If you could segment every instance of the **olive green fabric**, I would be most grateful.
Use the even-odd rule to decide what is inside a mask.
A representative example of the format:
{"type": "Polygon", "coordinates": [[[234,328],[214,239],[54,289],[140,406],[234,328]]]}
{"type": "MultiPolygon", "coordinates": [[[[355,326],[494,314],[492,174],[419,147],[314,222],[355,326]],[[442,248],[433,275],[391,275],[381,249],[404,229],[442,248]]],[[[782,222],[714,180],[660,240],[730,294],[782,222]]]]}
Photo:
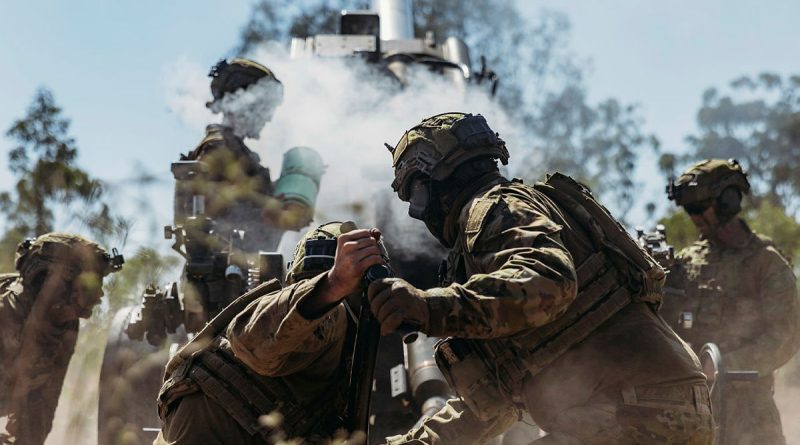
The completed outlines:
{"type": "Polygon", "coordinates": [[[668,276],[668,287],[683,291],[667,293],[661,312],[665,320],[697,351],[707,342],[715,342],[719,347],[727,370],[757,371],[762,378],[755,383],[736,382],[727,393],[729,397],[725,426],[732,432],[728,444],[782,444],[781,425],[772,396],[774,372],[794,356],[800,346],[800,307],[793,270],[788,262],[768,238],[751,232],[742,221],[738,220],[750,234],[746,242],[740,246],[724,246],[707,239],[698,240],[678,254],[678,261],[668,276]],[[681,313],[692,313],[692,326],[680,322],[681,313]]]}
{"type": "MultiPolygon", "coordinates": [[[[728,445],[783,445],[787,443],[783,435],[780,414],[773,398],[774,387],[770,378],[764,381],[755,383],[747,382],[735,382],[728,387],[726,395],[725,408],[721,422],[724,427],[724,443],[728,445]]],[[[788,419],[793,420],[792,416],[787,416],[788,419]]]]}
{"type": "Polygon", "coordinates": [[[344,411],[342,389],[347,387],[347,372],[341,371],[346,363],[349,315],[343,304],[338,304],[317,318],[309,319],[300,314],[298,305],[312,294],[325,276],[324,270],[302,271],[305,240],[317,236],[332,238],[341,234],[342,222],[324,224],[308,232],[297,245],[293,261],[297,268],[290,270],[287,287],[254,300],[230,322],[226,331],[215,340],[218,346],[204,353],[210,357],[200,357],[166,376],[159,400],[159,411],[162,416],[162,433],[157,443],[194,444],[201,436],[203,444],[219,444],[240,443],[266,443],[260,432],[248,433],[251,422],[243,426],[232,414],[237,410],[247,409],[252,420],[271,414],[259,408],[273,403],[285,418],[276,432],[289,437],[304,437],[308,443],[322,443],[332,434],[344,411]],[[244,377],[240,382],[229,382],[210,365],[208,359],[219,359],[237,368],[244,377]],[[224,392],[233,395],[234,399],[222,404],[217,390],[213,390],[214,381],[226,388],[224,392]],[[197,368],[211,374],[200,383],[197,368]],[[169,395],[174,390],[178,396],[169,395]],[[244,387],[253,388],[245,392],[244,387]]]}
{"type": "Polygon", "coordinates": [[[509,155],[504,142],[488,126],[483,116],[454,112],[436,115],[426,119],[416,126],[405,132],[392,151],[395,179],[392,186],[402,200],[408,200],[407,194],[410,179],[420,172],[436,181],[442,181],[451,175],[458,166],[474,158],[485,157],[500,159],[504,165],[508,162],[509,155]],[[458,139],[461,132],[456,132],[457,127],[466,122],[471,122],[470,131],[463,132],[462,140],[458,139]]]}
{"type": "Polygon", "coordinates": [[[683,172],[681,176],[668,187],[669,197],[679,205],[716,199],[727,188],[732,186],[737,188],[743,195],[749,193],[750,187],[745,172],[736,160],[707,159],[697,163],[683,172]]]}
{"type": "Polygon", "coordinates": [[[209,75],[212,79],[211,86],[211,92],[216,101],[226,94],[248,86],[255,83],[263,78],[268,78],[280,84],[280,82],[275,76],[273,72],[266,67],[252,60],[241,58],[236,58],[228,62],[223,60],[213,67],[209,75]]]}
{"type": "Polygon", "coordinates": [[[261,438],[248,434],[220,405],[201,393],[196,393],[184,397],[168,415],[162,430],[153,444],[158,445],[184,445],[217,444],[264,445],[268,443],[261,438]]]}
{"type": "MultiPolygon", "coordinates": [[[[575,441],[561,443],[676,443],[711,444],[710,404],[696,356],[658,316],[650,304],[633,302],[627,305],[586,337],[537,374],[525,376],[521,387],[515,387],[503,372],[485,374],[481,385],[498,386],[509,406],[500,416],[513,415],[512,402],[525,407],[537,425],[554,437],[576,437],[575,441]],[[652,388],[663,388],[643,406],[629,393],[652,388]],[[622,439],[625,434],[654,430],[652,442],[644,442],[622,439]],[[667,414],[675,409],[680,400],[680,414],[667,414]],[[608,423],[593,430],[586,426],[608,423]],[[672,426],[670,419],[682,422],[672,426]]],[[[519,182],[506,182],[481,189],[464,208],[454,225],[459,237],[448,259],[450,285],[427,290],[430,315],[428,335],[459,337],[492,346],[480,350],[489,365],[522,352],[514,341],[516,335],[537,331],[563,316],[577,299],[581,278],[576,269],[594,254],[595,243],[568,213],[542,194],[519,182]],[[494,201],[488,208],[475,203],[494,201]],[[486,355],[489,350],[501,355],[486,355]]],[[[468,437],[445,441],[433,438],[421,439],[415,430],[394,443],[472,443],[468,437]]],[[[449,429],[456,435],[460,421],[440,421],[433,417],[420,428],[435,431],[449,429]]]]}
{"type": "Polygon", "coordinates": [[[50,430],[68,365],[76,344],[80,317],[89,315],[101,296],[102,277],[108,270],[108,256],[102,247],[78,235],[59,233],[49,233],[29,242],[22,243],[17,250],[16,265],[20,273],[0,275],[0,384],[0,416],[11,415],[7,428],[20,444],[42,444],[50,430]]]}
{"type": "MultiPolygon", "coordinates": [[[[707,395],[705,385],[676,384],[658,388],[661,393],[675,393],[677,397],[665,396],[664,400],[644,402],[637,400],[624,400],[618,395],[605,396],[600,394],[581,406],[570,408],[558,414],[557,422],[564,426],[552,430],[548,435],[533,441],[537,445],[626,445],[630,444],[711,445],[713,424],[709,412],[698,413],[696,408],[689,400],[694,394],[707,395]]],[[[475,418],[459,399],[451,399],[448,405],[419,427],[406,434],[387,438],[388,445],[422,445],[437,444],[482,445],[508,428],[519,414],[514,408],[509,408],[509,413],[487,421],[475,418]]],[[[628,391],[635,394],[635,388],[628,391]]],[[[645,391],[651,388],[641,388],[645,391]]]]}

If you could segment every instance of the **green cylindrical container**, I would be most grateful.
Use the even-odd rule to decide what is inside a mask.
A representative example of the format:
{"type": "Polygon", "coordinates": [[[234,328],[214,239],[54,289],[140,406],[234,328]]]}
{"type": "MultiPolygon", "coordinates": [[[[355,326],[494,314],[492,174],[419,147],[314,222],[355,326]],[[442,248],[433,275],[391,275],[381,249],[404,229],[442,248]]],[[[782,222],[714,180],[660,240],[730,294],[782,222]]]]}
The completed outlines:
{"type": "Polygon", "coordinates": [[[317,151],[310,147],[293,147],[284,154],[280,177],[275,184],[274,192],[276,196],[282,196],[284,200],[295,200],[304,204],[313,209],[315,205],[320,185],[320,181],[325,169],[322,158],[317,151]]]}

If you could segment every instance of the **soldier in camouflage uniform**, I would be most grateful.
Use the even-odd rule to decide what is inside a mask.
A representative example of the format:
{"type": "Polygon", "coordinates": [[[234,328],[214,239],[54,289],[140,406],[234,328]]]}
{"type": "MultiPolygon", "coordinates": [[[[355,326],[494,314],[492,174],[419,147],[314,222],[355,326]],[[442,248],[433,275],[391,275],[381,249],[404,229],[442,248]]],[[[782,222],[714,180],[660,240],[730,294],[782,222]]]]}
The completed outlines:
{"type": "Polygon", "coordinates": [[[700,162],[688,169],[668,187],[669,197],[684,208],[700,233],[700,239],[679,253],[677,266],[670,274],[669,287],[683,289],[683,294],[668,294],[661,312],[665,319],[696,352],[707,342],[715,342],[720,349],[727,370],[758,371],[760,378],[755,382],[733,381],[728,383],[724,391],[725,409],[721,422],[724,434],[721,443],[727,445],[784,444],[779,413],[773,400],[773,373],[791,358],[798,350],[800,311],[797,299],[796,280],[791,265],[768,238],[752,231],[738,215],[743,195],[749,192],[750,187],[744,171],[736,161],[713,159],[700,162]]]}
{"type": "Polygon", "coordinates": [[[17,272],[0,275],[0,384],[0,416],[10,416],[6,434],[0,434],[0,443],[13,443],[29,445],[42,444],[50,430],[65,374],[77,340],[80,318],[88,318],[102,296],[102,278],[122,265],[100,246],[78,235],[58,233],[50,233],[19,244],[15,264],[17,272]]]}
{"type": "MultiPolygon", "coordinates": [[[[302,438],[304,443],[322,443],[342,427],[351,353],[354,340],[354,310],[349,307],[358,304],[362,277],[369,266],[385,262],[385,253],[378,242],[379,234],[376,230],[349,230],[341,223],[328,223],[308,232],[297,245],[285,288],[254,299],[243,311],[236,313],[225,332],[217,335],[211,343],[189,354],[179,353],[167,366],[166,380],[159,396],[159,412],[164,426],[155,444],[271,444],[286,438],[302,438]],[[305,255],[306,240],[336,239],[335,255],[305,255]]],[[[225,316],[227,309],[217,318],[225,316]]]]}
{"type": "MultiPolygon", "coordinates": [[[[249,245],[255,250],[275,250],[283,230],[297,230],[307,225],[313,217],[313,202],[275,196],[275,185],[271,180],[269,170],[260,164],[260,157],[244,144],[243,138],[258,138],[261,131],[283,99],[283,86],[269,69],[251,60],[238,58],[228,62],[222,59],[210,72],[213,101],[206,105],[215,113],[222,113],[222,123],[207,126],[205,137],[195,149],[180,157],[182,161],[198,160],[205,164],[207,171],[195,181],[191,191],[184,189],[175,200],[175,219],[191,215],[194,206],[193,195],[204,195],[205,201],[202,212],[216,221],[217,232],[227,234],[234,229],[245,230],[249,245]]],[[[320,160],[316,169],[322,169],[320,160]]]]}
{"type": "Polygon", "coordinates": [[[506,146],[481,115],[450,113],[430,117],[404,134],[392,151],[395,176],[393,187],[401,199],[410,203],[409,215],[424,221],[429,229],[451,252],[447,262],[447,279],[441,287],[420,290],[400,279],[384,279],[369,286],[370,305],[386,334],[403,323],[416,324],[427,335],[448,338],[437,345],[436,361],[459,397],[408,434],[388,438],[389,444],[481,444],[506,429],[525,409],[548,436],[535,441],[542,444],[711,444],[712,424],[707,387],[696,357],[656,313],[664,271],[639,247],[581,185],[559,173],[532,187],[501,177],[495,160],[508,161],[506,146]]]}

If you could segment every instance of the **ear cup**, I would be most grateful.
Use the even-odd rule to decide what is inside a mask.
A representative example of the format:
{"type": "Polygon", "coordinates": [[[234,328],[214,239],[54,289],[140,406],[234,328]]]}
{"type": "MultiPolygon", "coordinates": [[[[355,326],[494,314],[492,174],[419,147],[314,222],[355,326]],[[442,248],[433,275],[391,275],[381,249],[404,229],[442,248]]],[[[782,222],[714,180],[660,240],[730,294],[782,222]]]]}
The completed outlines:
{"type": "Polygon", "coordinates": [[[716,200],[716,209],[721,221],[727,221],[741,211],[741,203],[742,195],[738,188],[732,186],[725,189],[716,200]]]}

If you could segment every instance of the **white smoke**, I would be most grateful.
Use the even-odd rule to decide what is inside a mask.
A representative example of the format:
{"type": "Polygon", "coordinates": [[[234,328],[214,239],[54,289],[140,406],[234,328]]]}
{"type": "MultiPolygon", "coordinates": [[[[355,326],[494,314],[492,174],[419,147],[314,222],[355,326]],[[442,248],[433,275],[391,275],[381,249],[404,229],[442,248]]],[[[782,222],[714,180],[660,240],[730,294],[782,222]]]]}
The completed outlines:
{"type": "Polygon", "coordinates": [[[214,114],[204,105],[213,99],[209,88],[210,80],[207,75],[208,68],[184,58],[180,58],[166,69],[164,87],[168,109],[191,127],[201,130],[208,124],[217,123],[221,120],[221,116],[214,114]]]}
{"type": "Polygon", "coordinates": [[[223,114],[223,124],[230,126],[235,134],[241,137],[258,138],[266,123],[271,120],[276,109],[283,99],[283,86],[268,77],[264,77],[246,88],[241,88],[236,91],[225,94],[222,98],[213,102],[210,106],[211,112],[223,114]]]}
{"type": "MultiPolygon", "coordinates": [[[[317,58],[291,59],[284,48],[272,44],[256,51],[254,59],[270,68],[284,85],[284,101],[262,132],[259,141],[246,140],[249,147],[260,154],[264,163],[276,178],[285,151],[294,146],[308,146],[318,150],[327,166],[318,201],[316,221],[354,219],[361,225],[374,225],[374,200],[391,199],[403,210],[393,213],[408,221],[405,208],[396,197],[375,192],[389,190],[392,179],[391,157],[383,143],[396,144],[405,131],[429,116],[450,111],[479,113],[485,116],[490,125],[507,142],[513,161],[522,158],[525,134],[490,96],[489,92],[474,86],[460,88],[443,76],[423,70],[416,72],[410,86],[401,89],[387,76],[376,72],[359,58],[317,58]]],[[[204,108],[208,80],[203,83],[191,83],[199,90],[187,95],[186,86],[168,99],[173,111],[191,125],[196,125],[195,117],[202,112],[188,106],[183,98],[196,97],[195,108],[204,108]]],[[[173,75],[182,78],[194,78],[203,71],[184,63],[176,66],[173,75]],[[195,73],[181,73],[189,68],[195,73]]],[[[284,245],[292,245],[295,237],[284,237],[284,245]]]]}

